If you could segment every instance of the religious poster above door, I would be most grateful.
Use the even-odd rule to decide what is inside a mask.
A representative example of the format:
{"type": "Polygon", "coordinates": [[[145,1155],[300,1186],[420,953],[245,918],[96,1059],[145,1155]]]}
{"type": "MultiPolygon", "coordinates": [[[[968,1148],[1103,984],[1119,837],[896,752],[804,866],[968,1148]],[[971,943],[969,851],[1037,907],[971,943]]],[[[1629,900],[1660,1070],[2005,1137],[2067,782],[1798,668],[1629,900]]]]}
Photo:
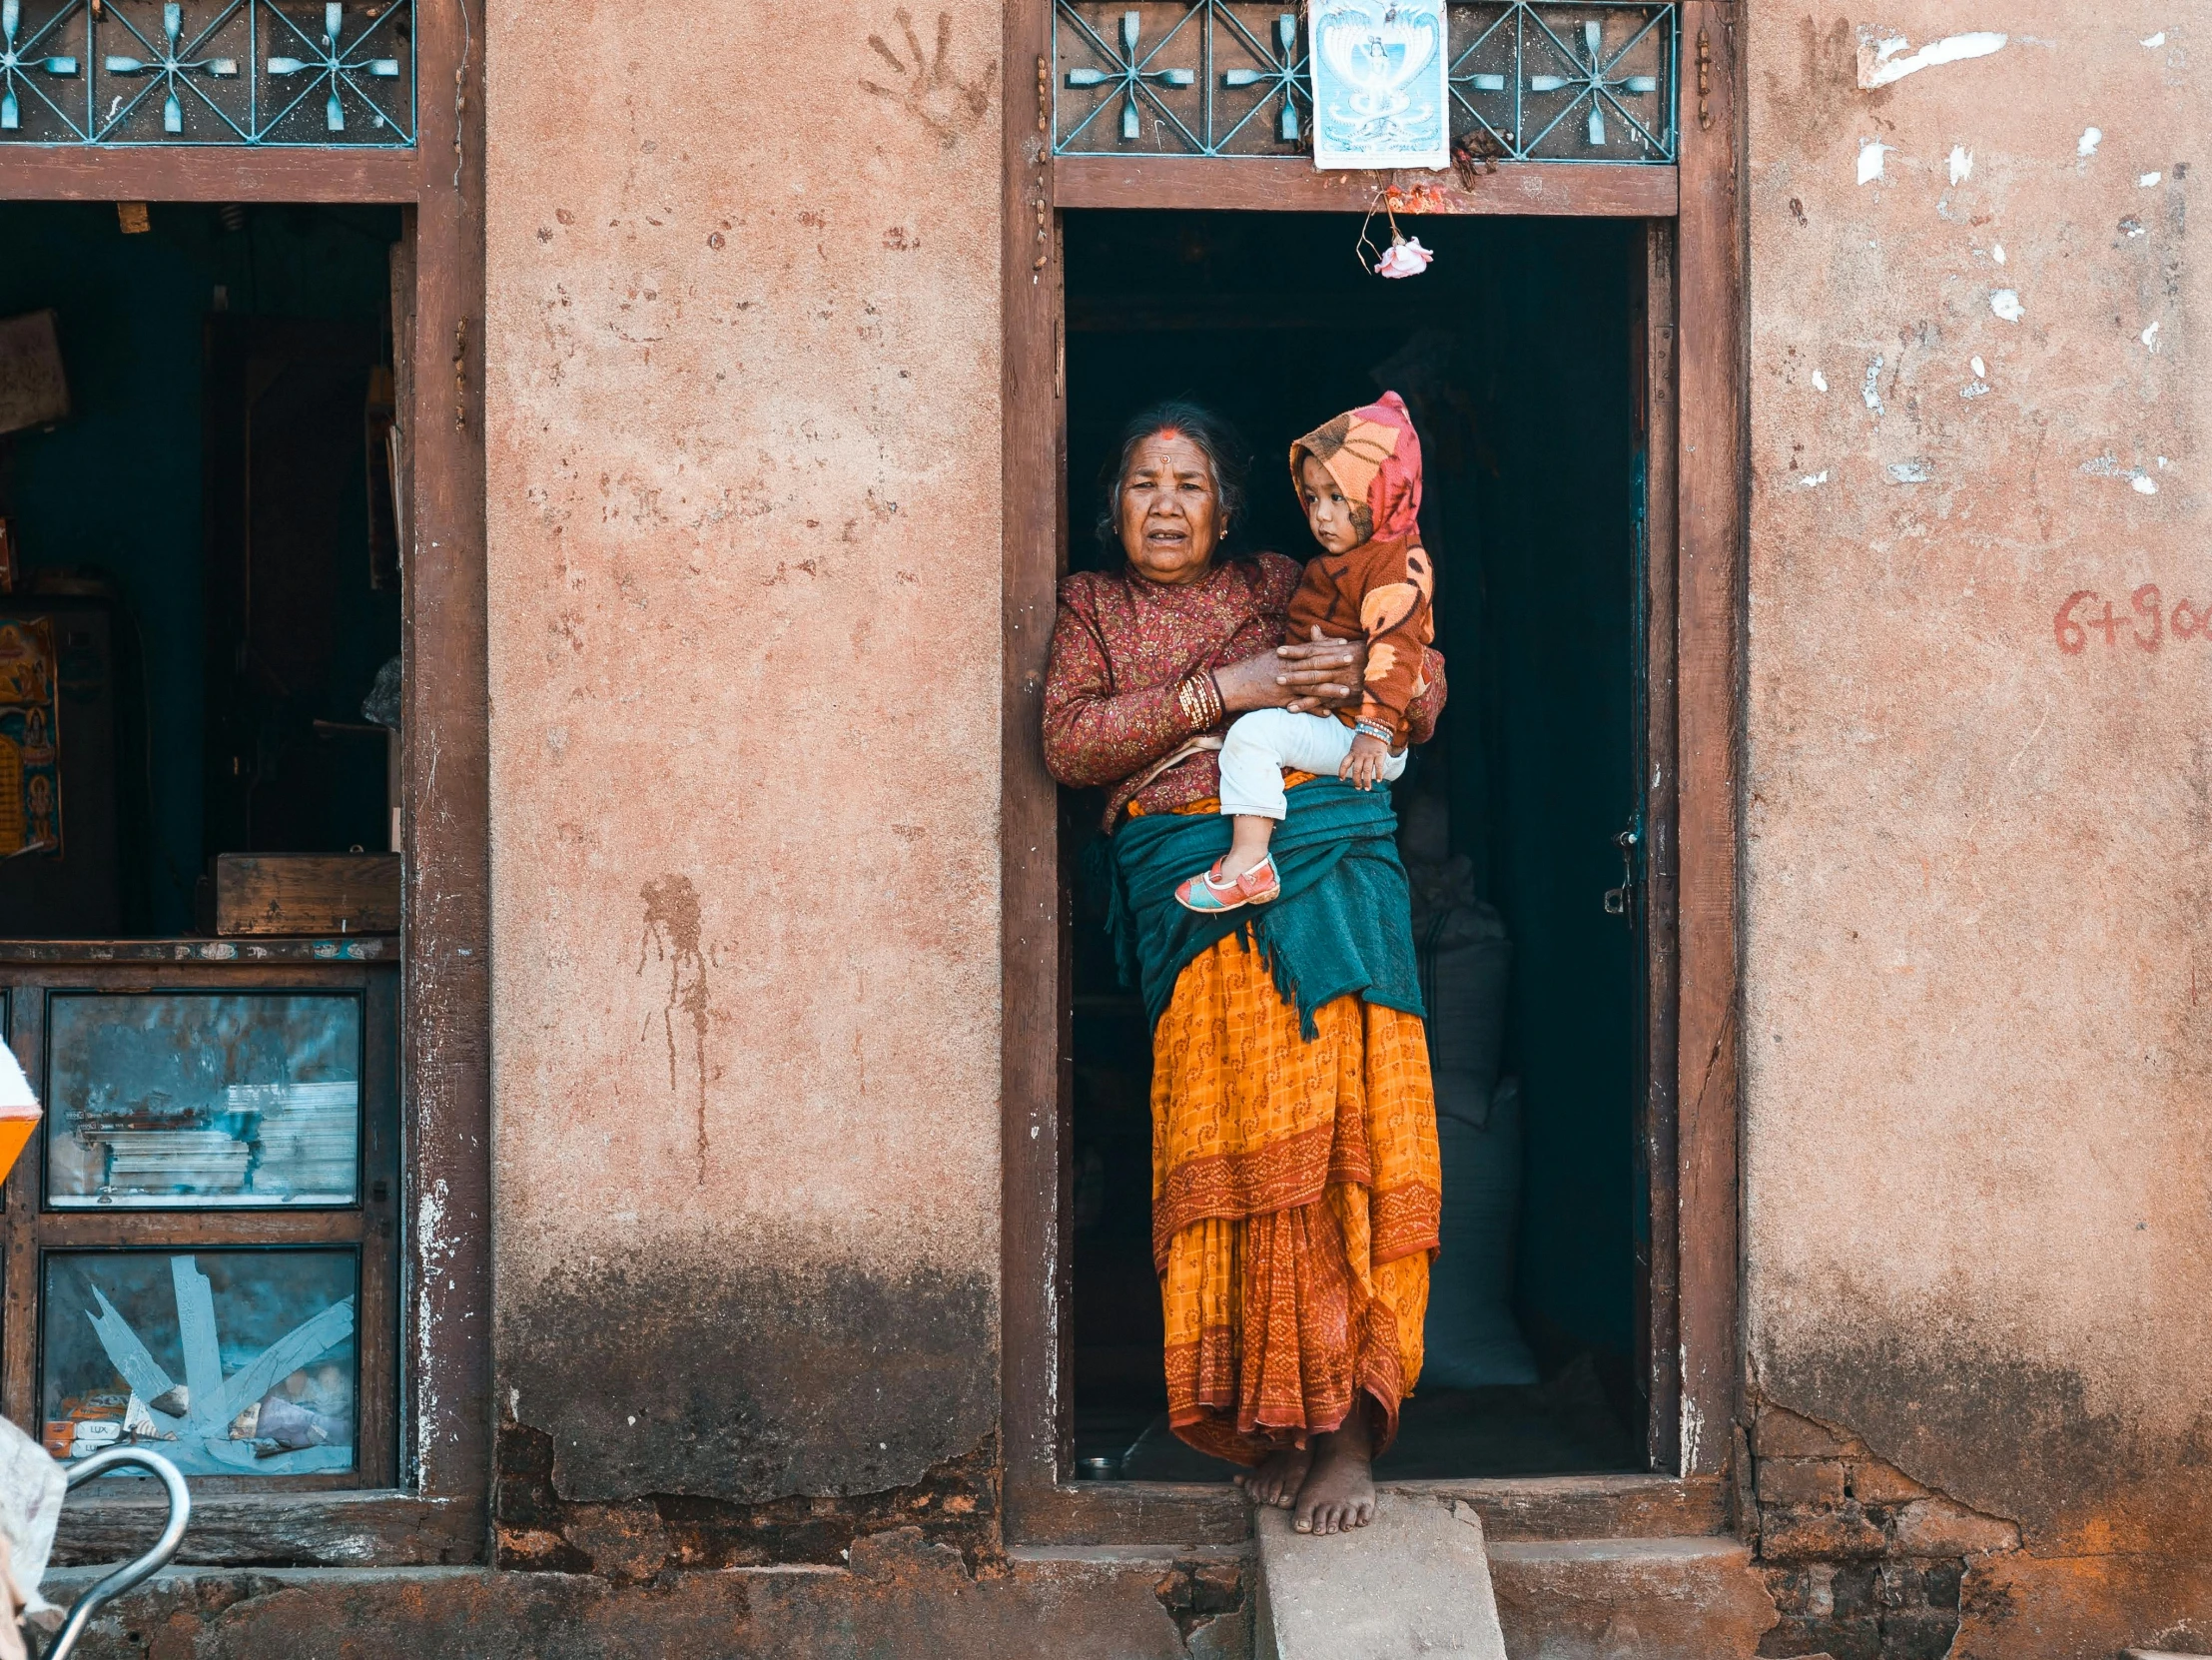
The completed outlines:
{"type": "Polygon", "coordinates": [[[1314,162],[1317,168],[1443,168],[1449,164],[1447,26],[1440,0],[1310,0],[1308,29],[1313,51],[1314,162]]]}
{"type": "Polygon", "coordinates": [[[51,619],[22,618],[0,622],[0,858],[33,852],[58,853],[62,850],[56,657],[51,619]]]}
{"type": "Polygon", "coordinates": [[[1671,166],[1676,158],[1681,22],[1675,0],[1051,0],[1054,22],[1050,120],[1056,157],[1311,158],[1324,168],[1445,168],[1453,152],[1497,162],[1671,166]]]}

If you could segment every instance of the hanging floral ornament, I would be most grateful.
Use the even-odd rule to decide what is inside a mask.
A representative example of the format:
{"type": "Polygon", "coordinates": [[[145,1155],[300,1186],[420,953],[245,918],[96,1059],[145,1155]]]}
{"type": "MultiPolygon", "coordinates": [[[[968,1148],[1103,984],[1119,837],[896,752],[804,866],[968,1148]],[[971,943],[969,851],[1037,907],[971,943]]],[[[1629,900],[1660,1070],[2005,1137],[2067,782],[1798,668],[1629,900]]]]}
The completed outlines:
{"type": "Polygon", "coordinates": [[[1425,248],[1417,238],[1409,239],[1394,235],[1392,245],[1373,267],[1375,274],[1383,278],[1394,279],[1413,277],[1425,271],[1434,257],[1433,252],[1425,248]]]}
{"type": "Polygon", "coordinates": [[[1390,227],[1391,246],[1375,258],[1371,269],[1375,275],[1388,279],[1399,279],[1421,275],[1435,257],[1433,251],[1426,249],[1417,238],[1406,238],[1396,224],[1394,206],[1390,198],[1379,192],[1363,223],[1357,246],[1357,253],[1363,267],[1377,254],[1367,234],[1374,214],[1378,210],[1386,215],[1390,227]]]}

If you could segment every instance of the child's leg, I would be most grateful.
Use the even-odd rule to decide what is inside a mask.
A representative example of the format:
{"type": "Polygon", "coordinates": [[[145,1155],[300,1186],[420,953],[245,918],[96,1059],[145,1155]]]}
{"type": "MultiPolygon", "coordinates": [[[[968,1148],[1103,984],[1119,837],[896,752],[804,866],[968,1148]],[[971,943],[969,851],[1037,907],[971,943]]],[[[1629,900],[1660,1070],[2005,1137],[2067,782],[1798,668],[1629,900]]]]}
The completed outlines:
{"type": "Polygon", "coordinates": [[[1333,718],[1278,709],[1252,711],[1238,718],[1226,736],[1219,761],[1221,812],[1234,818],[1231,849],[1221,864],[1224,878],[1238,877],[1266,857],[1274,825],[1287,815],[1287,802],[1281,778],[1285,767],[1332,776],[1350,750],[1352,730],[1333,718]]]}

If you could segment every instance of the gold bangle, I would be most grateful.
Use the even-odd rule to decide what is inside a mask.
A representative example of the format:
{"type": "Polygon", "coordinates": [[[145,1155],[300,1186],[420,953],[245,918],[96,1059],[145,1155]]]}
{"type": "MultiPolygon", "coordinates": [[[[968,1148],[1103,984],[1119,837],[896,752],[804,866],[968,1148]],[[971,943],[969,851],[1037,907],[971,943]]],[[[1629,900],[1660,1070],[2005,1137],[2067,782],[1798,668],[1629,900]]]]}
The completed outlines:
{"type": "Polygon", "coordinates": [[[1185,720],[1193,729],[1203,731],[1216,723],[1219,717],[1214,707],[1218,697],[1209,697],[1205,680],[1200,673],[1193,673],[1177,685],[1177,701],[1185,720]]]}

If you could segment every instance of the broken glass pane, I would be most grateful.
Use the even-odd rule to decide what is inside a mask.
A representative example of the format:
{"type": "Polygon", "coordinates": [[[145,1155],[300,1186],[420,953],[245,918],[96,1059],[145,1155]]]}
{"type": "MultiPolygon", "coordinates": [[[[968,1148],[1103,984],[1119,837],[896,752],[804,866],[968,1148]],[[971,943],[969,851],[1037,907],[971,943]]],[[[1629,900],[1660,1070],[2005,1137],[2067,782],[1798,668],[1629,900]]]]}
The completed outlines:
{"type": "Polygon", "coordinates": [[[263,1248],[182,1253],[141,1250],[52,1251],[45,1258],[41,1413],[44,1444],[59,1459],[81,1458],[116,1444],[136,1442],[160,1451],[187,1474],[293,1475],[351,1469],[355,1465],[358,1256],[350,1249],[263,1248]]]}
{"type": "Polygon", "coordinates": [[[357,994],[196,993],[55,995],[50,999],[48,1202],[56,1208],[189,1208],[347,1205],[359,1199],[362,1018],[357,994]]]}

